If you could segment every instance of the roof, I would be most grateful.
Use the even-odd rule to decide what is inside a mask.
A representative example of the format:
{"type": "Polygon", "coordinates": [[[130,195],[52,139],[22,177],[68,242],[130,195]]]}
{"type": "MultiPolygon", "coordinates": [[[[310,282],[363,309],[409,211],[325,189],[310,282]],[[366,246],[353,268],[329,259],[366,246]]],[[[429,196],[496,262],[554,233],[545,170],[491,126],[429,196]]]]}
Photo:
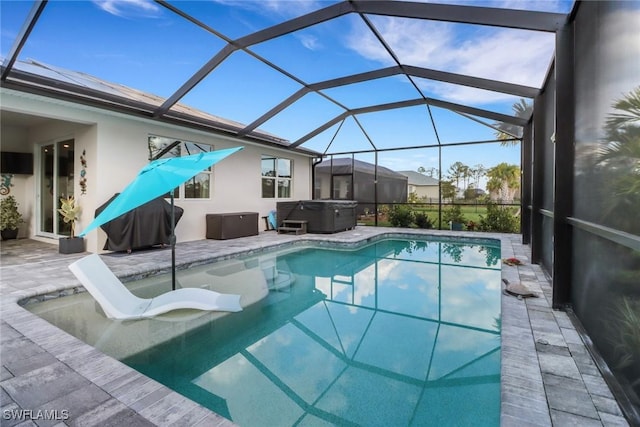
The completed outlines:
{"type": "Polygon", "coordinates": [[[353,166],[355,171],[372,175],[376,173],[381,176],[405,180],[406,176],[402,174],[385,167],[378,165],[376,170],[376,166],[373,164],[355,159],[345,158],[336,158],[322,161],[322,162],[316,165],[316,170],[320,169],[320,171],[326,170],[327,171],[332,170],[334,175],[351,173],[352,167],[353,166]]]}
{"type": "MultiPolygon", "coordinates": [[[[146,108],[150,111],[161,106],[166,99],[156,95],[148,93],[120,84],[106,81],[88,74],[50,65],[36,60],[16,61],[14,69],[24,73],[42,77],[50,77],[77,87],[77,91],[90,90],[97,90],[113,102],[129,102],[137,104],[142,108],[146,108]]],[[[199,121],[203,123],[208,123],[214,128],[225,131],[232,130],[236,132],[246,127],[245,124],[211,114],[181,103],[176,103],[172,108],[172,113],[186,121],[199,121]]],[[[291,144],[285,139],[259,129],[256,129],[247,134],[255,139],[286,147],[291,144]]],[[[310,150],[299,150],[316,155],[321,154],[310,150]]]]}
{"type": "Polygon", "coordinates": [[[408,184],[412,185],[421,186],[438,186],[440,182],[436,179],[414,171],[399,171],[397,172],[408,177],[408,184]]]}

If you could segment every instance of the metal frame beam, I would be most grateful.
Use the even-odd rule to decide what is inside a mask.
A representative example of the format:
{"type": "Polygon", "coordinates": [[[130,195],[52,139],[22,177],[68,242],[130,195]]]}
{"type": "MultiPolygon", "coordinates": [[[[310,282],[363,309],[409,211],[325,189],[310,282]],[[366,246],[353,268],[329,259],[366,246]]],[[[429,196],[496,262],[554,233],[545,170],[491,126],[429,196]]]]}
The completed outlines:
{"type": "MultiPolygon", "coordinates": [[[[251,137],[254,130],[308,93],[315,92],[346,111],[289,146],[293,150],[302,143],[348,117],[366,113],[423,104],[436,106],[454,111],[521,126],[526,125],[526,119],[519,118],[427,97],[421,94],[423,98],[350,110],[325,94],[321,90],[392,76],[404,74],[416,86],[411,77],[417,77],[514,95],[529,98],[535,97],[539,92],[537,88],[401,64],[382,38],[381,41],[396,62],[395,66],[311,84],[306,83],[251,51],[248,47],[282,36],[352,13],[358,14],[380,40],[382,37],[370,22],[367,15],[382,15],[408,18],[434,20],[540,31],[558,31],[567,20],[566,14],[559,14],[483,7],[417,3],[408,1],[370,0],[352,0],[344,1],[233,40],[167,2],[163,0],[156,0],[157,3],[225,41],[227,44],[195,73],[175,92],[159,106],[151,106],[127,99],[110,99],[109,95],[76,87],[63,88],[58,82],[47,81],[51,87],[51,91],[70,90],[78,96],[95,104],[103,103],[107,108],[119,108],[158,119],[175,115],[170,109],[213,70],[235,52],[241,50],[302,85],[301,89],[244,128],[236,130],[224,127],[223,131],[234,133],[239,137],[251,137]]],[[[21,49],[43,10],[47,0],[39,0],[33,7],[2,69],[2,84],[6,86],[5,82],[21,49]]],[[[42,79],[27,73],[18,73],[14,82],[23,87],[30,82],[42,86],[42,79]]],[[[198,119],[185,117],[179,113],[174,113],[182,120],[190,120],[195,124],[199,123],[198,119]]],[[[210,127],[211,123],[202,122],[203,126],[210,127]]]]}
{"type": "Polygon", "coordinates": [[[562,28],[568,18],[565,14],[509,9],[468,6],[400,1],[378,0],[353,0],[360,13],[390,16],[462,23],[547,32],[555,32],[562,28]]]}
{"type": "MultiPolygon", "coordinates": [[[[183,17],[201,26],[227,41],[227,45],[196,72],[153,113],[155,117],[163,115],[202,80],[236,50],[244,50],[256,56],[246,48],[350,13],[367,13],[451,21],[516,28],[534,29],[541,31],[555,31],[557,26],[549,26],[549,22],[566,21],[566,15],[504,9],[417,3],[397,1],[355,1],[341,2],[256,32],[232,41],[210,29],[191,17],[163,1],[157,2],[183,17]],[[522,22],[532,22],[528,28],[522,22]]],[[[295,80],[310,90],[317,92],[325,87],[321,84],[339,85],[350,84],[401,73],[436,80],[531,98],[537,94],[538,89],[529,87],[416,67],[402,65],[399,69],[393,67],[313,85],[307,85],[280,69],[277,70],[295,80]]],[[[290,98],[283,102],[290,104],[280,104],[241,131],[240,135],[245,135],[298,99],[290,98]]],[[[257,58],[273,67],[268,61],[257,58]]]]}
{"type": "MultiPolygon", "coordinates": [[[[543,251],[543,216],[541,210],[543,202],[544,184],[545,157],[544,155],[545,143],[543,139],[545,134],[544,123],[545,125],[544,112],[541,108],[534,108],[533,115],[533,146],[531,164],[532,171],[531,217],[531,262],[537,264],[541,263],[543,251]]],[[[534,101],[534,105],[541,106],[544,95],[540,94],[534,101]]]]}
{"type": "Polygon", "coordinates": [[[349,116],[354,116],[360,114],[383,111],[392,109],[405,108],[425,104],[482,117],[497,121],[500,121],[519,126],[525,126],[528,120],[494,112],[431,98],[419,98],[417,99],[375,105],[346,111],[289,145],[289,147],[295,148],[333,126],[333,125],[349,116]]]}
{"type": "Polygon", "coordinates": [[[571,303],[572,273],[571,269],[573,254],[572,228],[568,221],[573,212],[574,166],[575,151],[574,146],[574,110],[575,106],[573,56],[574,58],[574,41],[572,25],[568,25],[556,33],[556,100],[555,111],[556,117],[555,146],[554,213],[553,266],[552,283],[553,299],[552,303],[553,308],[560,309],[571,303]]]}
{"type": "Polygon", "coordinates": [[[235,44],[240,47],[245,48],[257,44],[324,22],[344,15],[355,11],[350,2],[341,2],[290,20],[253,33],[235,40],[235,44]]]}
{"type": "Polygon", "coordinates": [[[480,78],[413,66],[394,66],[380,69],[310,84],[296,92],[240,131],[239,136],[246,135],[294,103],[308,93],[372,80],[404,74],[410,76],[418,77],[487,90],[499,92],[522,97],[533,98],[541,91],[537,88],[480,78]]]}
{"type": "Polygon", "coordinates": [[[0,76],[0,81],[5,81],[12,69],[14,64],[18,57],[22,48],[26,42],[47,3],[47,0],[39,0],[34,3],[11,49],[7,55],[2,65],[3,70],[0,76]]]}
{"type": "MultiPolygon", "coordinates": [[[[235,40],[230,40],[216,32],[212,32],[227,41],[227,45],[223,48],[194,74],[154,112],[155,118],[165,114],[169,109],[190,91],[202,80],[234,52],[238,50],[244,50],[264,63],[275,68],[283,74],[306,86],[302,81],[251,52],[246,49],[251,46],[330,20],[354,11],[352,4],[346,2],[333,5],[256,32],[235,40]]],[[[184,18],[194,22],[190,16],[178,10],[165,2],[158,2],[184,18]]],[[[243,132],[244,136],[251,130],[247,129],[243,132]]]]}
{"type": "Polygon", "coordinates": [[[531,120],[523,129],[523,137],[521,145],[521,166],[522,170],[521,183],[521,199],[522,203],[521,212],[521,223],[522,243],[526,245],[530,244],[532,228],[531,224],[532,214],[531,205],[532,207],[532,201],[533,153],[532,155],[533,145],[532,135],[533,129],[533,124],[531,120]]]}
{"type": "Polygon", "coordinates": [[[534,98],[541,91],[538,88],[482,78],[441,71],[413,66],[403,65],[402,67],[405,73],[412,76],[449,83],[460,85],[522,97],[529,98],[534,98]]]}
{"type": "Polygon", "coordinates": [[[228,44],[222,49],[212,58],[195,73],[154,112],[154,116],[157,117],[163,115],[175,104],[191,90],[213,70],[234,52],[239,49],[231,44],[228,44]]]}

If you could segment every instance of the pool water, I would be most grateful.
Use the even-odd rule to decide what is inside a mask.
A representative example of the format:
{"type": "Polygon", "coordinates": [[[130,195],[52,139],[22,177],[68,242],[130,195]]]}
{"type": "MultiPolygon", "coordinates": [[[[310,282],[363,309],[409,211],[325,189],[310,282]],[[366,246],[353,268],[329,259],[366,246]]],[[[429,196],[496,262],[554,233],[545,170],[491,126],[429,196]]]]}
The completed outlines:
{"type": "MultiPolygon", "coordinates": [[[[238,313],[212,317],[202,316],[185,323],[168,318],[133,322],[116,322],[100,319],[97,333],[86,333],[87,327],[68,321],[60,321],[58,326],[82,336],[90,344],[109,348],[113,336],[123,336],[129,327],[139,341],[159,330],[178,331],[131,351],[131,344],[110,347],[123,362],[242,426],[346,425],[381,426],[500,425],[500,243],[458,243],[447,241],[385,240],[354,250],[311,248],[269,254],[269,264],[258,258],[246,259],[247,267],[260,262],[268,288],[265,296],[238,313]]],[[[55,324],[54,309],[34,309],[55,324]]],[[[89,298],[85,308],[98,318],[101,314],[89,298]]],[[[211,267],[204,266],[201,273],[211,281],[211,267]]]]}

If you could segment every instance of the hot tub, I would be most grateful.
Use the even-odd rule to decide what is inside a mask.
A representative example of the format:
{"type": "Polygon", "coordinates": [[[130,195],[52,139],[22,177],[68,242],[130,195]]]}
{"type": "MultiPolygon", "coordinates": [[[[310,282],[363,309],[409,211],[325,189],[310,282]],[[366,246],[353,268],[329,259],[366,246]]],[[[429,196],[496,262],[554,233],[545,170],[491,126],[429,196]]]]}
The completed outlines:
{"type": "Polygon", "coordinates": [[[284,220],[307,220],[307,231],[311,233],[333,233],[353,229],[356,225],[356,213],[357,201],[349,200],[300,200],[302,201],[281,202],[277,202],[277,222],[280,226],[284,220]]]}

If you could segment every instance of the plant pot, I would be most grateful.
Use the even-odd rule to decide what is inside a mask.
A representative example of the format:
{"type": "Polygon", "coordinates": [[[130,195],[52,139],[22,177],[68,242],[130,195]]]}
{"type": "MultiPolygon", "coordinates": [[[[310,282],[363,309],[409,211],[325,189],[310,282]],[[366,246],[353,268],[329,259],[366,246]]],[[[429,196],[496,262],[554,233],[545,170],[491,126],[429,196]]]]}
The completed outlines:
{"type": "Polygon", "coordinates": [[[70,238],[59,238],[59,254],[68,254],[79,253],[84,252],[84,237],[76,237],[70,238]]]}
{"type": "Polygon", "coordinates": [[[18,231],[18,229],[5,229],[0,231],[0,234],[2,238],[2,240],[6,240],[17,239],[18,231]]]}
{"type": "Polygon", "coordinates": [[[461,223],[454,222],[450,222],[450,230],[457,231],[462,231],[463,227],[463,224],[461,223]]]}

